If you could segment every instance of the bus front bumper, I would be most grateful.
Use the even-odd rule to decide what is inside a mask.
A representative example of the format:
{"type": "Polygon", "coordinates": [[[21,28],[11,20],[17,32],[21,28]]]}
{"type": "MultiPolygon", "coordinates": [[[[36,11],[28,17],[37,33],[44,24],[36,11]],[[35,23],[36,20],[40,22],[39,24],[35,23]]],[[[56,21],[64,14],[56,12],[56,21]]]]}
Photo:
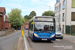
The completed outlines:
{"type": "Polygon", "coordinates": [[[47,41],[51,40],[55,41],[56,37],[55,36],[51,38],[43,38],[37,37],[33,35],[33,39],[31,40],[43,40],[47,41]]]}

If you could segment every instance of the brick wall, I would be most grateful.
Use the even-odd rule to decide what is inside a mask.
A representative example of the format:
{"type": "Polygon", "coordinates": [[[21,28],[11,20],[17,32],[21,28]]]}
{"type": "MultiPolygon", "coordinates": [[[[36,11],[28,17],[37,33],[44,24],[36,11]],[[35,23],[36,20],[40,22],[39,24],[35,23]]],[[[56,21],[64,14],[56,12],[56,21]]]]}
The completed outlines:
{"type": "Polygon", "coordinates": [[[4,28],[4,16],[6,13],[5,7],[0,7],[0,14],[3,16],[0,16],[0,30],[3,30],[4,28]]]}
{"type": "Polygon", "coordinates": [[[2,14],[2,17],[0,17],[0,29],[1,31],[4,27],[3,28],[4,24],[4,14],[1,13],[0,14],[2,14]]]}

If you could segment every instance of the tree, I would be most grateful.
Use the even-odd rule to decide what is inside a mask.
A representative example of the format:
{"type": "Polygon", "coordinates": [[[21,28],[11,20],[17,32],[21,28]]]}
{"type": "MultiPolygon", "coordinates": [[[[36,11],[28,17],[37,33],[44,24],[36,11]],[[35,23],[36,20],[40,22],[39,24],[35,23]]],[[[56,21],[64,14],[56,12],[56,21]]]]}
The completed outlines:
{"type": "Polygon", "coordinates": [[[30,20],[32,18],[28,15],[26,15],[24,16],[25,22],[30,20]]]}
{"type": "Polygon", "coordinates": [[[28,15],[25,15],[24,18],[25,19],[29,19],[32,18],[28,15]]]}
{"type": "Polygon", "coordinates": [[[52,11],[46,11],[41,15],[44,16],[55,16],[54,12],[52,11]]]}
{"type": "Polygon", "coordinates": [[[35,11],[31,11],[33,12],[30,12],[29,16],[32,18],[34,16],[36,16],[36,12],[35,11]]]}
{"type": "Polygon", "coordinates": [[[16,30],[19,26],[20,28],[24,23],[24,19],[23,19],[21,14],[21,10],[20,10],[16,8],[17,9],[11,9],[11,11],[12,12],[8,13],[8,18],[11,22],[12,28],[13,26],[16,30]]]}

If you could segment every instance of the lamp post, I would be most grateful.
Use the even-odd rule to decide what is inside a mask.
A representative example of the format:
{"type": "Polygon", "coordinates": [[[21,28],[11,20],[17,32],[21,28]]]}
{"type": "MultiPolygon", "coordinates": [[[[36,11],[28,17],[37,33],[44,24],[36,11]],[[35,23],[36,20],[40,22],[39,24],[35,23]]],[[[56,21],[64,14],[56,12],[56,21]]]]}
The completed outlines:
{"type": "MultiPolygon", "coordinates": [[[[49,5],[44,5],[49,7],[49,10],[50,11],[50,7],[49,5]]],[[[49,17],[50,16],[50,12],[49,11],[49,17]]]]}

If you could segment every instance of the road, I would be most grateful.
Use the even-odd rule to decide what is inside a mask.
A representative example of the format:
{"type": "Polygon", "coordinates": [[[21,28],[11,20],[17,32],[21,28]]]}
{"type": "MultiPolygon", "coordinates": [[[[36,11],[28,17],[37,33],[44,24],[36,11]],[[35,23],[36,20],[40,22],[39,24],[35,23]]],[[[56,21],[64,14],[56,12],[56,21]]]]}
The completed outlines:
{"type": "Polygon", "coordinates": [[[10,35],[2,37],[0,37],[0,50],[15,50],[15,47],[19,37],[21,36],[21,31],[18,31],[10,35]]]}
{"type": "Polygon", "coordinates": [[[68,40],[64,38],[65,39],[56,39],[56,41],[48,42],[50,41],[33,41],[29,38],[27,34],[28,32],[29,31],[25,31],[26,36],[29,44],[32,49],[33,50],[75,50],[75,43],[72,41],[68,40]]]}

